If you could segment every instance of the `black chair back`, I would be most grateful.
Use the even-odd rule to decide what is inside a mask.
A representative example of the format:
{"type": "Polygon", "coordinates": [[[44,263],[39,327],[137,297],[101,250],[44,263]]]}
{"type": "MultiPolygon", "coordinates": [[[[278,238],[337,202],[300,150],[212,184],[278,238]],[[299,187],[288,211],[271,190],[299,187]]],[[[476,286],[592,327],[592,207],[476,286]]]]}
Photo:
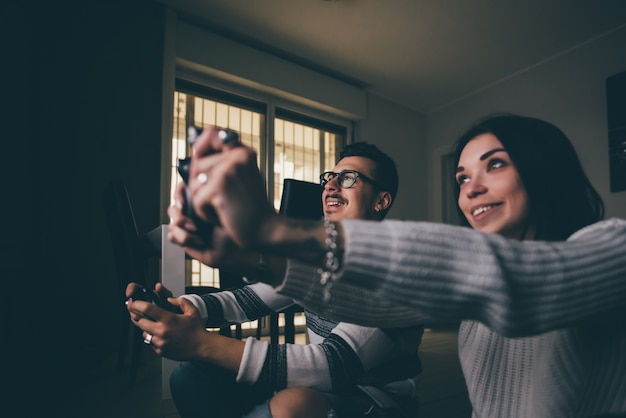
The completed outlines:
{"type": "MultiPolygon", "coordinates": [[[[128,283],[135,282],[145,285],[147,281],[146,272],[146,256],[136,223],[130,199],[125,184],[120,180],[114,180],[107,185],[103,194],[103,205],[110,236],[120,288],[125,289],[128,283]]],[[[125,299],[123,292],[120,296],[125,299]]]]}
{"type": "Polygon", "coordinates": [[[124,303],[126,299],[125,292],[127,285],[131,282],[135,282],[147,287],[153,287],[148,285],[148,255],[138,230],[130,199],[125,184],[120,180],[114,180],[105,187],[102,198],[105,216],[110,236],[117,274],[117,292],[119,297],[118,301],[123,321],[119,355],[118,360],[118,367],[122,369],[128,350],[130,349],[129,387],[133,387],[138,369],[140,353],[142,348],[141,330],[131,325],[124,303]],[[129,335],[134,336],[129,347],[129,335]]]}
{"type": "Polygon", "coordinates": [[[285,179],[283,183],[283,190],[281,198],[281,203],[279,213],[289,217],[303,219],[308,219],[312,220],[321,219],[323,215],[323,211],[321,199],[322,187],[317,183],[310,182],[293,179],[285,179]]]}
{"type": "MultiPolygon", "coordinates": [[[[294,218],[314,220],[320,220],[323,216],[323,209],[321,199],[322,188],[319,184],[310,182],[293,179],[285,179],[283,183],[283,190],[279,212],[280,214],[294,218]]],[[[279,336],[278,315],[283,314],[285,323],[284,330],[285,343],[295,343],[295,314],[302,313],[303,309],[300,305],[294,304],[283,310],[270,315],[270,341],[275,344],[279,342],[279,336]]]]}

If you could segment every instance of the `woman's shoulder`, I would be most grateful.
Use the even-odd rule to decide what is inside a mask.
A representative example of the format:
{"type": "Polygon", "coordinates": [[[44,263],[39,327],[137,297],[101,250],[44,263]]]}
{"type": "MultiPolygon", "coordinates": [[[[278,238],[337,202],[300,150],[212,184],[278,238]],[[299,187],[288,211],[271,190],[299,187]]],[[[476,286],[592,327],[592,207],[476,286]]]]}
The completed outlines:
{"type": "Polygon", "coordinates": [[[592,234],[600,231],[603,232],[609,232],[619,233],[626,232],[626,219],[613,217],[603,220],[602,220],[584,227],[572,234],[568,240],[574,240],[579,239],[589,234],[592,234]]]}

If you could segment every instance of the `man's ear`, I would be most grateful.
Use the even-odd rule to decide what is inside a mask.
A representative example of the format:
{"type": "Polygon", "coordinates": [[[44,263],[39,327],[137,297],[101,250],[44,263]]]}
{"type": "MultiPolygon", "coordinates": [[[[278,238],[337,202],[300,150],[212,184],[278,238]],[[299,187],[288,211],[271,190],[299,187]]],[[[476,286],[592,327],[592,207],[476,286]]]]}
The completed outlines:
{"type": "Polygon", "coordinates": [[[393,199],[390,193],[386,191],[379,193],[378,199],[375,206],[375,211],[378,212],[384,211],[390,207],[393,199]]]}

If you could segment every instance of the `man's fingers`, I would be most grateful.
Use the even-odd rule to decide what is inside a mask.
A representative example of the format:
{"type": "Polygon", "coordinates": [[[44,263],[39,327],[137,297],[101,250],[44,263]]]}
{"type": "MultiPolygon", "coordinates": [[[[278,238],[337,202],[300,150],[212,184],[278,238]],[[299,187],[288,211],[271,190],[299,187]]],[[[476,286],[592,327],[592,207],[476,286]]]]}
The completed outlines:
{"type": "Polygon", "coordinates": [[[155,289],[160,296],[164,298],[171,297],[173,296],[173,293],[160,282],[159,282],[155,284],[155,289]]]}
{"type": "Polygon", "coordinates": [[[131,298],[135,291],[136,291],[142,287],[142,286],[137,283],[133,282],[132,282],[128,284],[125,291],[125,294],[127,298],[131,298]]]}
{"type": "Polygon", "coordinates": [[[191,302],[184,298],[180,297],[179,298],[173,299],[170,302],[174,305],[178,306],[182,311],[184,315],[192,315],[196,313],[197,311],[195,307],[191,302]]]}

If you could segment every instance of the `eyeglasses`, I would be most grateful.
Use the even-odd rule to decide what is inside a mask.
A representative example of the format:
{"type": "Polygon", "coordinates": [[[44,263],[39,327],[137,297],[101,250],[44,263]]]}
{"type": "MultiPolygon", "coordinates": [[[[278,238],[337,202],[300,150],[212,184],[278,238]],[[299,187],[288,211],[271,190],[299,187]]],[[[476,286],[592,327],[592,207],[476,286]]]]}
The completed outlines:
{"type": "Polygon", "coordinates": [[[357,171],[353,170],[344,170],[339,173],[333,172],[331,171],[325,172],[320,175],[320,183],[323,188],[328,182],[337,177],[337,183],[340,188],[349,188],[353,187],[359,177],[364,180],[377,187],[382,188],[377,182],[361,173],[357,171]]]}

